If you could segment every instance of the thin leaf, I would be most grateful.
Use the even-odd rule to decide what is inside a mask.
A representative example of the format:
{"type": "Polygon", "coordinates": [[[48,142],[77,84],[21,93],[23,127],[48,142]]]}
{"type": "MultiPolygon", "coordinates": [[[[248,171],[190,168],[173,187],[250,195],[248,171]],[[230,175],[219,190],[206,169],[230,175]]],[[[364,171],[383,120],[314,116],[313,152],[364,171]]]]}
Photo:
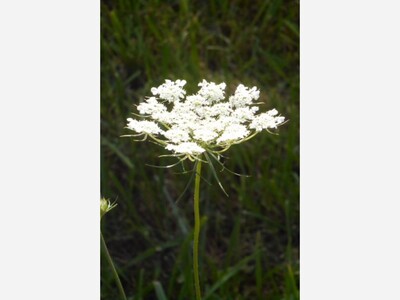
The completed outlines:
{"type": "Polygon", "coordinates": [[[209,154],[216,160],[218,164],[220,164],[222,168],[221,172],[225,170],[229,171],[228,172],[237,176],[244,177],[248,177],[248,178],[252,176],[248,175],[246,175],[237,173],[233,171],[232,171],[226,167],[225,166],[224,164],[220,162],[216,156],[212,153],[209,154]]]}
{"type": "Polygon", "coordinates": [[[158,281],[153,281],[153,284],[156,292],[157,298],[159,300],[167,300],[167,298],[160,282],[158,281]]]}
{"type": "Polygon", "coordinates": [[[178,221],[178,224],[183,234],[186,236],[189,230],[188,227],[188,223],[186,219],[186,218],[183,217],[179,210],[179,209],[176,204],[177,203],[172,200],[171,196],[165,186],[163,187],[163,191],[165,195],[171,206],[173,215],[175,216],[178,221]]]}
{"type": "Polygon", "coordinates": [[[192,171],[192,174],[190,178],[183,191],[176,201],[175,200],[176,205],[182,198],[188,189],[191,185],[194,179],[196,165],[195,165],[192,171]]]}
{"type": "Polygon", "coordinates": [[[182,159],[180,160],[176,163],[170,165],[164,166],[159,166],[147,164],[146,165],[151,167],[158,168],[169,168],[173,167],[177,165],[185,159],[182,159]]]}
{"type": "Polygon", "coordinates": [[[133,170],[134,166],[129,158],[124,154],[113,144],[103,137],[101,140],[101,144],[105,145],[106,146],[116,154],[131,170],[132,168],[133,170]]]}
{"type": "Polygon", "coordinates": [[[229,196],[226,192],[221,183],[216,172],[211,160],[206,152],[204,153],[207,160],[210,166],[210,168],[220,187],[224,193],[225,195],[229,197],[229,196]]]}
{"type": "Polygon", "coordinates": [[[251,255],[238,262],[234,267],[228,269],[228,270],[207,292],[203,300],[207,300],[211,295],[223,285],[231,278],[235,275],[251,260],[258,255],[259,251],[256,251],[251,255]]]}

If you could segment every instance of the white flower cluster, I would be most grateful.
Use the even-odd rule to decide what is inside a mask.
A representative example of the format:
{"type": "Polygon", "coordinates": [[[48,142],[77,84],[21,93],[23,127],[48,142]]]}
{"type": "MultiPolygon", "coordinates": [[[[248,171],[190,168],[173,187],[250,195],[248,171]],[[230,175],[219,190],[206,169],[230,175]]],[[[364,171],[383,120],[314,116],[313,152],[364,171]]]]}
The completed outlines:
{"type": "Polygon", "coordinates": [[[144,137],[151,137],[154,141],[163,146],[168,150],[173,152],[175,156],[180,156],[194,160],[205,151],[218,154],[225,151],[231,146],[247,140],[253,137],[262,130],[275,129],[285,121],[284,116],[279,116],[277,110],[273,109],[264,113],[256,114],[259,109],[256,102],[260,96],[260,92],[257,87],[249,88],[241,84],[237,88],[234,95],[230,96],[228,101],[224,101],[226,83],[217,84],[204,80],[197,85],[201,88],[196,94],[185,96],[186,92],[183,88],[186,83],[186,80],[166,80],[165,83],[156,88],[150,89],[153,95],[137,106],[140,116],[150,120],[136,120],[128,117],[127,128],[137,133],[133,136],[145,135],[144,137]]]}

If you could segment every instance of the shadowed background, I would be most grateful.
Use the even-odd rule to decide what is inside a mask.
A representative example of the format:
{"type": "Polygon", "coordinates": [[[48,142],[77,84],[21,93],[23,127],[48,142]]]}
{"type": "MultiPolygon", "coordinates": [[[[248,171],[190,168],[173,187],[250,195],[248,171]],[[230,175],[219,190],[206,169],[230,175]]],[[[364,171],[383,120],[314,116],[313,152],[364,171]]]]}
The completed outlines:
{"type": "MultiPolygon", "coordinates": [[[[192,274],[193,183],[180,201],[176,202],[190,179],[191,174],[179,174],[183,168],[157,169],[146,165],[169,165],[175,160],[157,157],[168,152],[149,142],[139,143],[119,136],[130,133],[125,129],[126,119],[145,96],[151,95],[150,88],[162,84],[165,79],[186,79],[188,94],[198,91],[197,83],[203,80],[227,83],[227,95],[232,94],[239,83],[251,87],[255,85],[261,90],[262,111],[275,108],[290,121],[278,129],[279,136],[263,132],[248,142],[231,148],[226,154],[225,165],[231,170],[251,177],[238,177],[226,171],[219,173],[220,180],[230,197],[225,196],[205,166],[201,190],[201,214],[203,218],[200,246],[200,278],[204,299],[214,300],[265,299],[298,299],[299,271],[299,1],[266,0],[242,1],[193,1],[115,0],[101,3],[101,195],[112,200],[117,200],[118,206],[103,218],[102,231],[121,278],[129,299],[185,300],[194,298],[192,274]]],[[[119,299],[118,291],[106,260],[101,263],[102,300],[119,299]]],[[[193,168],[188,162],[186,169],[193,168]]]]}

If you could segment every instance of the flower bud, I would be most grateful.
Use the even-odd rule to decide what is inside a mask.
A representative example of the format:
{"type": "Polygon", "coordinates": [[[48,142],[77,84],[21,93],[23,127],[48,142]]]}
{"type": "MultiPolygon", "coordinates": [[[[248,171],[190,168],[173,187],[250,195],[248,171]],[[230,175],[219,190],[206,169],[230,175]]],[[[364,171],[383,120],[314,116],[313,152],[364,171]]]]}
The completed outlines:
{"type": "Polygon", "coordinates": [[[116,204],[111,204],[109,200],[104,198],[101,198],[100,203],[100,216],[101,218],[108,212],[116,206],[116,204]]]}

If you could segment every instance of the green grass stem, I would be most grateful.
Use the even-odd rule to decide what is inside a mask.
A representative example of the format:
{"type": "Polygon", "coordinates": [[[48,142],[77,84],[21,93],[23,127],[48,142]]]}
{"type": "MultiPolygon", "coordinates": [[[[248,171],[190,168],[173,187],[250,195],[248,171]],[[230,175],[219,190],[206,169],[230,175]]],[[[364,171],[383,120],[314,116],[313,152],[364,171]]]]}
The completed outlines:
{"type": "Polygon", "coordinates": [[[101,232],[101,245],[106,257],[109,264],[111,268],[117,284],[119,290],[121,294],[121,296],[123,300],[127,300],[123,287],[118,274],[115,267],[109,252],[103,236],[101,232]]]}

